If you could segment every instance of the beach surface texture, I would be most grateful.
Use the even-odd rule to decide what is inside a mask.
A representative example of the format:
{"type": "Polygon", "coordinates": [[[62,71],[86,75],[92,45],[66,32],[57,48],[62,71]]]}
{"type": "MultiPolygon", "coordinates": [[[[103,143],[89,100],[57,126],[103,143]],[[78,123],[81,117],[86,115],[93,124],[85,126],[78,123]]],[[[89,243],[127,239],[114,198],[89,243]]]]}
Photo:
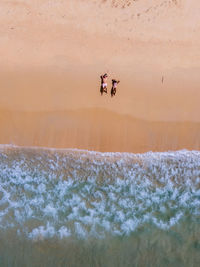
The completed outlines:
{"type": "Polygon", "coordinates": [[[200,259],[200,92],[200,0],[28,0],[0,0],[0,205],[0,266],[7,267],[199,267],[200,259]],[[108,73],[108,94],[100,92],[101,81],[100,76],[108,73]],[[116,95],[111,98],[110,94],[112,79],[118,80],[116,95]]]}
{"type": "Polygon", "coordinates": [[[95,1],[83,0],[53,1],[45,0],[25,1],[21,0],[15,1],[2,0],[0,4],[0,50],[1,54],[0,71],[0,143],[27,146],[39,146],[61,148],[76,148],[103,151],[135,152],[177,150],[182,149],[200,149],[200,107],[199,103],[200,65],[200,2],[196,0],[151,0],[125,1],[119,0],[95,1]],[[108,95],[100,96],[100,75],[108,72],[108,95]],[[120,80],[115,98],[110,97],[111,82],[112,78],[120,80]]]}

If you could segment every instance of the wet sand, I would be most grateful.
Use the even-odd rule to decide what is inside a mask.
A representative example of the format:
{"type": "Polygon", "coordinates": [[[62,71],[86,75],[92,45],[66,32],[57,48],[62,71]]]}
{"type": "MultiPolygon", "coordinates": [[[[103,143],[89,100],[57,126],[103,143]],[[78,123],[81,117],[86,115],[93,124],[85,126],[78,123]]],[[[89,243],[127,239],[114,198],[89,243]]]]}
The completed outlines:
{"type": "Polygon", "coordinates": [[[100,151],[129,152],[164,151],[170,150],[189,149],[200,150],[200,123],[190,122],[153,122],[136,119],[129,115],[123,115],[110,111],[102,109],[94,109],[84,109],[69,111],[28,112],[18,111],[13,112],[3,111],[0,112],[0,125],[1,129],[0,144],[15,144],[23,146],[38,146],[64,148],[74,148],[100,151]]]}
{"type": "MultiPolygon", "coordinates": [[[[66,2],[59,0],[53,2],[37,0],[31,3],[22,0],[14,1],[3,0],[0,4],[0,19],[1,29],[0,50],[1,54],[0,71],[0,143],[5,144],[10,143],[27,146],[42,146],[64,148],[76,148],[105,151],[118,151],[141,152],[150,150],[159,151],[181,149],[199,149],[200,125],[199,87],[200,81],[200,58],[199,45],[200,41],[199,18],[200,3],[196,0],[169,1],[157,0],[150,3],[146,0],[132,1],[90,1],[70,0],[66,2]],[[108,72],[110,78],[116,78],[121,81],[115,98],[111,99],[110,95],[100,96],[99,90],[100,84],[99,76],[104,72],[108,72]]],[[[111,84],[109,79],[109,90],[111,84]]]]}

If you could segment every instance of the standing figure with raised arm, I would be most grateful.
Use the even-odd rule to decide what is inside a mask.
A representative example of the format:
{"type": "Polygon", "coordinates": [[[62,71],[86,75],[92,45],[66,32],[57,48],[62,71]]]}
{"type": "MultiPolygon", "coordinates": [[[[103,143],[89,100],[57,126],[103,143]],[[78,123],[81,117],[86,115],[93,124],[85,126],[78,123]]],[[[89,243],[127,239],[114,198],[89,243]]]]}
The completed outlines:
{"type": "Polygon", "coordinates": [[[111,97],[115,96],[116,92],[116,90],[117,86],[120,81],[118,81],[114,79],[112,79],[112,84],[111,93],[111,97]]]}
{"type": "Polygon", "coordinates": [[[107,80],[108,76],[106,72],[105,74],[100,76],[101,80],[101,85],[100,92],[102,96],[104,94],[102,93],[107,93],[107,80]]]}

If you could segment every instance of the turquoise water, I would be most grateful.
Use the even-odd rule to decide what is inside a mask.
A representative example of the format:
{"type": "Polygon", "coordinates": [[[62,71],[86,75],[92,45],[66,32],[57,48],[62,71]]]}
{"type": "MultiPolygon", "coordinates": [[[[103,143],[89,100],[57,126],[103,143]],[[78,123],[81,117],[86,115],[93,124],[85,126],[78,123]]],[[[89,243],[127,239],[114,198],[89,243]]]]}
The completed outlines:
{"type": "Polygon", "coordinates": [[[24,148],[1,146],[0,157],[0,235],[4,245],[0,247],[0,262],[6,266],[27,266],[27,260],[30,266],[149,266],[199,266],[200,242],[200,151],[185,151],[137,154],[123,153],[104,153],[74,150],[53,150],[34,148],[24,148]],[[17,247],[27,255],[27,259],[18,252],[17,247]],[[35,265],[32,259],[33,255],[39,262],[35,265]],[[5,262],[10,257],[10,263],[5,262]],[[52,257],[50,262],[46,259],[52,257]]]}

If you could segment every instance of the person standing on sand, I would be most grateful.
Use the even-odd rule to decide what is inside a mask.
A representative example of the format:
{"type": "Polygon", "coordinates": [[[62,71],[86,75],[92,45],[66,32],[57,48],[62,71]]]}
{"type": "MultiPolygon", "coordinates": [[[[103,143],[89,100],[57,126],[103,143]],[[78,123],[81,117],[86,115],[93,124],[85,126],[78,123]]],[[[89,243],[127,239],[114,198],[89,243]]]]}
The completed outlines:
{"type": "Polygon", "coordinates": [[[121,81],[118,81],[114,79],[112,79],[112,84],[111,93],[111,97],[115,96],[116,92],[117,84],[121,81]]]}
{"type": "Polygon", "coordinates": [[[107,80],[108,76],[106,72],[105,74],[100,76],[101,80],[101,85],[100,92],[102,96],[104,92],[107,93],[107,80]]]}

